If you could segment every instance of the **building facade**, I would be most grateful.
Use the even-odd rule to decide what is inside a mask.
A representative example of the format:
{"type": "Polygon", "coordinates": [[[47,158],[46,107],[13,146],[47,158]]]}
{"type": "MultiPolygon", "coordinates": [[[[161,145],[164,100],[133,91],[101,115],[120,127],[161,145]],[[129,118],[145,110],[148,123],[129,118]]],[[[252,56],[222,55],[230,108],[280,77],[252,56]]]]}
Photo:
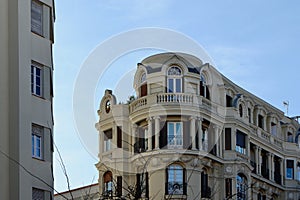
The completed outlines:
{"type": "Polygon", "coordinates": [[[211,65],[191,55],[180,53],[163,53],[148,57],[138,64],[133,83],[136,93],[136,97],[131,97],[127,103],[119,103],[111,90],[106,90],[98,109],[99,121],[95,124],[99,134],[99,161],[96,165],[99,172],[99,189],[102,199],[234,199],[273,200],[277,199],[294,200],[300,200],[300,153],[299,124],[296,118],[286,117],[283,112],[238,86],[222,75],[211,65]]]}
{"type": "Polygon", "coordinates": [[[52,45],[54,41],[53,35],[54,13],[54,0],[0,0],[0,61],[1,65],[0,70],[0,111],[0,189],[0,199],[6,200],[15,199],[25,200],[34,199],[53,199],[53,170],[52,160],[53,148],[52,144],[53,138],[53,112],[52,108],[53,86],[53,68],[52,45]]]}

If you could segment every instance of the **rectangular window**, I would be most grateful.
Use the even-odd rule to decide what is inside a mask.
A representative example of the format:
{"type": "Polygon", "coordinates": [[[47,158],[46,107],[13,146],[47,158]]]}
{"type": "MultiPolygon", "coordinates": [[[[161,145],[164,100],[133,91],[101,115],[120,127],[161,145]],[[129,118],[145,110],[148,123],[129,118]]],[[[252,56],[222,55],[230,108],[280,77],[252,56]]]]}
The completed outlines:
{"type": "Polygon", "coordinates": [[[181,93],[182,91],[182,87],[181,78],[169,78],[168,81],[168,93],[181,93]]]}
{"type": "Polygon", "coordinates": [[[182,122],[168,122],[167,126],[168,148],[182,148],[183,144],[182,122]]]}
{"type": "Polygon", "coordinates": [[[225,128],[225,150],[231,150],[231,128],[225,128]]]}
{"type": "Polygon", "coordinates": [[[43,128],[39,126],[35,125],[33,125],[32,128],[32,157],[35,158],[42,159],[42,150],[43,142],[42,138],[43,132],[43,128]]]}
{"type": "Polygon", "coordinates": [[[238,130],[237,129],[236,136],[236,151],[242,154],[246,154],[246,135],[240,131],[238,130]]]}
{"type": "Polygon", "coordinates": [[[118,148],[122,148],[122,127],[121,126],[117,126],[117,146],[118,148]]]}
{"type": "Polygon", "coordinates": [[[251,114],[251,110],[252,109],[248,108],[248,119],[250,124],[251,122],[251,116],[252,118],[251,114]]]}
{"type": "Polygon", "coordinates": [[[108,129],[110,130],[104,131],[104,151],[108,151],[111,150],[112,134],[112,129],[108,129]]]}
{"type": "Polygon", "coordinates": [[[208,185],[208,175],[207,173],[203,171],[202,173],[201,171],[201,198],[210,198],[211,196],[211,189],[208,185]]]}
{"type": "Polygon", "coordinates": [[[232,107],[232,97],[228,95],[226,95],[226,107],[232,107]]]}
{"type": "Polygon", "coordinates": [[[258,127],[263,128],[261,129],[265,128],[263,126],[264,119],[262,115],[258,115],[258,127]]]}
{"type": "Polygon", "coordinates": [[[31,90],[32,94],[39,96],[42,96],[42,66],[34,62],[32,62],[31,67],[31,90]]]}
{"type": "Polygon", "coordinates": [[[31,31],[40,35],[44,34],[43,33],[43,6],[42,4],[37,2],[38,1],[32,1],[31,4],[31,31]]]}
{"type": "Polygon", "coordinates": [[[272,122],[271,125],[271,134],[275,136],[277,135],[277,125],[276,124],[272,122]]]}
{"type": "Polygon", "coordinates": [[[137,181],[136,179],[137,183],[137,189],[138,197],[144,197],[144,198],[149,196],[148,193],[149,193],[148,190],[148,172],[139,174],[136,175],[137,181]]]}
{"type": "Polygon", "coordinates": [[[297,178],[299,182],[300,180],[300,162],[298,162],[297,165],[297,178]]]}
{"type": "Polygon", "coordinates": [[[286,171],[286,178],[289,179],[293,179],[294,175],[294,161],[292,160],[286,160],[286,166],[287,164],[286,171]]]}
{"type": "Polygon", "coordinates": [[[232,179],[228,178],[227,178],[225,180],[225,193],[226,191],[225,195],[227,199],[230,199],[232,196],[232,179]]]}
{"type": "Polygon", "coordinates": [[[116,193],[117,191],[117,196],[120,197],[122,196],[122,176],[117,176],[117,189],[116,193]]]}
{"type": "Polygon", "coordinates": [[[44,190],[39,189],[35,188],[32,188],[32,200],[44,200],[44,195],[45,197],[44,192],[45,194],[44,190]]]}

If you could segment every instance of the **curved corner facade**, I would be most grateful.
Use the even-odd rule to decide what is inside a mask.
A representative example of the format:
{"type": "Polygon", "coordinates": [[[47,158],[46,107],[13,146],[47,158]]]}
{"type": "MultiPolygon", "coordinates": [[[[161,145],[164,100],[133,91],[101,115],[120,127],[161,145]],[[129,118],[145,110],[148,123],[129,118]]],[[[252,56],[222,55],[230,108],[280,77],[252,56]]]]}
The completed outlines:
{"type": "Polygon", "coordinates": [[[22,200],[35,199],[53,199],[53,128],[53,67],[52,46],[54,41],[53,30],[55,16],[54,11],[54,0],[1,0],[0,5],[0,61],[1,65],[0,72],[0,89],[1,93],[0,100],[0,165],[0,199],[6,200],[11,199],[18,199],[22,200]]]}
{"type": "Polygon", "coordinates": [[[300,148],[299,124],[295,118],[285,116],[283,112],[238,86],[225,77],[212,66],[191,55],[180,53],[164,53],[151,56],[138,63],[133,84],[137,96],[131,96],[126,104],[119,103],[111,90],[106,90],[98,109],[99,121],[95,124],[99,134],[99,161],[96,166],[99,172],[99,183],[101,198],[150,199],[237,199],[241,200],[252,199],[258,200],[263,199],[273,200],[278,199],[298,200],[300,196],[300,148]]]}

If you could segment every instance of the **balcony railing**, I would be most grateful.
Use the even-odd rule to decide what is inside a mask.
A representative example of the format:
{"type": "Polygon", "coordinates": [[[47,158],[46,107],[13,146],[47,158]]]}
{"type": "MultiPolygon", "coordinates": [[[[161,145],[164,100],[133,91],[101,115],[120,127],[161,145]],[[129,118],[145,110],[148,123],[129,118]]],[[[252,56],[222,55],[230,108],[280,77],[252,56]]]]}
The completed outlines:
{"type": "Polygon", "coordinates": [[[130,104],[130,111],[131,113],[144,108],[151,107],[152,105],[159,104],[167,104],[165,103],[172,104],[176,104],[193,105],[199,107],[199,105],[203,105],[205,108],[210,109],[217,110],[216,105],[212,105],[211,101],[201,96],[193,94],[177,93],[160,93],[158,94],[153,94],[142,97],[135,100],[131,103],[130,104]]]}
{"type": "Polygon", "coordinates": [[[193,95],[189,94],[177,93],[167,93],[163,94],[157,94],[157,103],[169,103],[173,102],[180,103],[187,103],[192,104],[193,102],[193,95]]]}
{"type": "Polygon", "coordinates": [[[174,182],[170,182],[166,183],[166,190],[167,188],[166,193],[169,195],[178,195],[176,194],[186,195],[186,183],[182,183],[176,182],[172,181],[174,182]]]}
{"type": "Polygon", "coordinates": [[[183,146],[183,137],[181,136],[175,136],[171,138],[168,138],[168,149],[177,148],[182,148],[183,146]]]}

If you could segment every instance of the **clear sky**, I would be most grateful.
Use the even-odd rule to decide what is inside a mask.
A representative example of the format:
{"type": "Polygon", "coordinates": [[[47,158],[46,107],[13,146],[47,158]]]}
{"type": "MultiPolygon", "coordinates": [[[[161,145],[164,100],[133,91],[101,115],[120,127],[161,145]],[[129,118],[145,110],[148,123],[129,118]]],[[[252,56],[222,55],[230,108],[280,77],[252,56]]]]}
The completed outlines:
{"type": "MultiPolygon", "coordinates": [[[[262,0],[248,0],[244,1],[234,0],[220,1],[185,0],[161,0],[157,1],[143,0],[88,0],[56,0],[56,12],[54,58],[55,65],[54,78],[55,91],[54,98],[55,132],[55,142],[60,151],[65,163],[69,176],[72,188],[98,181],[98,175],[95,166],[97,159],[95,153],[91,153],[90,148],[98,149],[97,144],[86,144],[82,139],[83,132],[78,133],[74,119],[73,100],[74,84],[83,64],[93,50],[100,44],[115,35],[138,28],[153,27],[164,28],[178,32],[191,38],[202,46],[214,61],[214,66],[223,74],[237,84],[276,107],[284,111],[283,101],[289,101],[289,116],[300,115],[300,94],[298,80],[300,69],[300,2],[296,0],[284,1],[262,0]]],[[[94,115],[88,123],[90,125],[85,136],[97,142],[97,133],[94,125],[97,120],[96,112],[105,88],[113,89],[119,101],[126,101],[126,97],[119,97],[118,93],[122,93],[122,88],[116,88],[120,79],[129,81],[136,64],[146,57],[160,51],[148,49],[129,53],[114,61],[109,68],[102,76],[97,84],[94,96],[94,115]]],[[[67,189],[66,180],[60,168],[56,151],[54,159],[55,187],[59,192],[67,189]]],[[[132,93],[133,88],[124,88],[132,93]]],[[[99,70],[103,67],[99,62],[99,70]]],[[[89,81],[88,75],[85,81],[89,81]]]]}

